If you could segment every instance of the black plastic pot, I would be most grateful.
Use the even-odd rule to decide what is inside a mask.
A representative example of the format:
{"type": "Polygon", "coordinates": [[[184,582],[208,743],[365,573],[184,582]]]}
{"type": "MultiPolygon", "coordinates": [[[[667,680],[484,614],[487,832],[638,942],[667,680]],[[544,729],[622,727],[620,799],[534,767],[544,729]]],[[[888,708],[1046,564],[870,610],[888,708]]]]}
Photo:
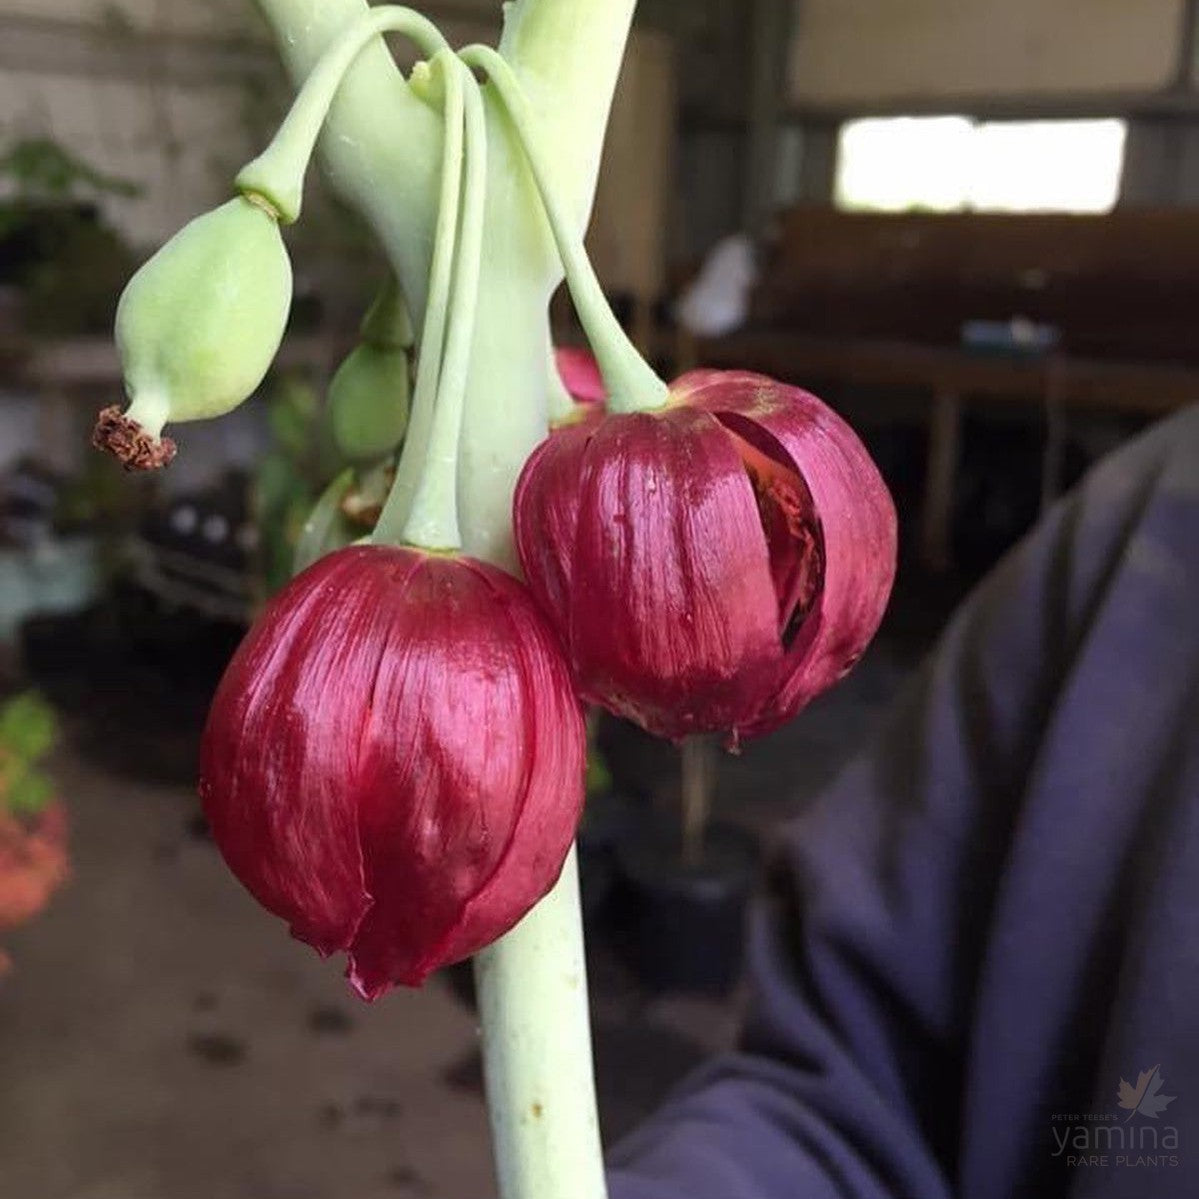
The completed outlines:
{"type": "Polygon", "coordinates": [[[472,960],[468,959],[444,968],[438,972],[438,977],[443,980],[452,994],[463,1006],[472,1011],[477,1011],[477,999],[472,960]]]}
{"type": "Polygon", "coordinates": [[[625,842],[616,849],[618,878],[617,943],[642,984],[651,990],[723,995],[733,989],[742,974],[746,912],[755,881],[758,852],[757,841],[743,829],[722,825],[710,826],[701,858],[689,866],[682,861],[676,829],[657,828],[645,836],[625,842]]]}
{"type": "MultiPolygon", "coordinates": [[[[580,883],[580,898],[588,948],[594,944],[606,930],[610,920],[617,873],[616,858],[618,846],[642,835],[651,815],[648,805],[611,792],[588,797],[577,840],[580,883]]],[[[473,1011],[477,1006],[472,962],[468,960],[445,968],[441,973],[448,987],[458,1000],[473,1011]]]]}
{"type": "Polygon", "coordinates": [[[593,936],[599,933],[608,920],[616,877],[616,854],[619,846],[643,835],[652,813],[648,804],[613,791],[588,796],[578,836],[581,901],[588,933],[593,936]]]}
{"type": "Polygon", "coordinates": [[[595,740],[611,777],[613,790],[619,794],[648,801],[674,787],[678,775],[678,751],[673,745],[646,732],[636,725],[603,712],[599,714],[595,740]]]}

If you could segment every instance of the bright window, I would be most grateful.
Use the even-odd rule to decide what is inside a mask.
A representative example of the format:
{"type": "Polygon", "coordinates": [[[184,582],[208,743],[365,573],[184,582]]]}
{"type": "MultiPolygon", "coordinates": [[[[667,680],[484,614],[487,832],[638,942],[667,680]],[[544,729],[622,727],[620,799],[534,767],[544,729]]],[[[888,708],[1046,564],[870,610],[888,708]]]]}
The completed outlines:
{"type": "Polygon", "coordinates": [[[1114,119],[1033,121],[978,121],[963,116],[870,118],[845,123],[840,135],[834,200],[840,208],[883,211],[927,210],[932,211],[1063,212],[1100,213],[1112,210],[1118,198],[1127,130],[1125,121],[1114,119]]]}

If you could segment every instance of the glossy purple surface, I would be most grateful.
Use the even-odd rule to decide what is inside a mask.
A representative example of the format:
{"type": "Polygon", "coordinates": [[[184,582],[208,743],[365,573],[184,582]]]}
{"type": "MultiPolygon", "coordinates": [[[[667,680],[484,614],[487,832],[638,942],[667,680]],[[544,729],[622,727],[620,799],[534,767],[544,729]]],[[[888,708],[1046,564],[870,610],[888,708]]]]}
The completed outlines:
{"type": "Polygon", "coordinates": [[[665,408],[561,428],[533,454],[516,489],[516,540],[529,585],[563,635],[583,696],[670,739],[704,731],[724,731],[732,742],[777,728],[852,667],[878,628],[894,580],[897,524],[889,493],[863,446],[846,423],[812,394],[750,373],[699,371],[677,380],[665,408]]]}
{"type": "Polygon", "coordinates": [[[397,984],[418,985],[438,967],[467,957],[510,929],[554,884],[571,843],[582,805],[585,743],[581,713],[557,638],[522,585],[501,571],[471,559],[382,547],[353,547],[322,559],[277,596],[236,653],[219,687],[203,738],[200,790],[214,836],[232,871],[264,906],[290,923],[294,935],[323,953],[348,952],[350,982],[367,999],[397,984]]]}

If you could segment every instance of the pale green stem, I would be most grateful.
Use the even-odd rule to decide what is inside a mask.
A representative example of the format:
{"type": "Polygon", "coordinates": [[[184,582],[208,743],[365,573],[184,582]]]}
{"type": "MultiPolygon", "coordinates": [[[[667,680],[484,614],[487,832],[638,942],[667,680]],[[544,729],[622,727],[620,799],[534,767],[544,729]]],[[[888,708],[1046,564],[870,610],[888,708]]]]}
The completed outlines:
{"type": "Polygon", "coordinates": [[[333,102],[351,66],[364,49],[385,32],[400,32],[414,40],[429,57],[448,46],[438,29],[421,14],[399,5],[379,6],[355,23],[326,51],[308,77],[269,147],[240,171],[235,184],[244,193],[262,196],[276,211],[282,224],[293,224],[300,215],[305,174],[333,102]]]}
{"type": "Polygon", "coordinates": [[[371,538],[380,544],[397,544],[407,539],[408,523],[428,457],[434,427],[441,368],[448,321],[462,187],[464,137],[464,91],[461,74],[447,58],[437,58],[444,84],[445,106],[442,171],[439,206],[424,323],[420,345],[411,419],[397,470],[395,483],[371,538]]]}
{"type": "Polygon", "coordinates": [[[447,101],[452,78],[459,95],[456,106],[461,109],[463,89],[465,93],[465,177],[462,189],[462,217],[457,243],[449,332],[439,376],[435,413],[424,468],[406,525],[404,540],[409,544],[428,549],[447,550],[461,548],[457,503],[458,454],[479,285],[483,240],[486,191],[487,135],[484,107],[478,84],[467,68],[448,53],[434,60],[446,70],[447,101]]]}
{"type": "Polygon", "coordinates": [[[481,1016],[487,1095],[502,1199],[605,1199],[606,1189],[592,1075],[592,1057],[576,851],[571,851],[555,889],[510,933],[475,957],[475,973],[481,1016]]]}
{"type": "Polygon", "coordinates": [[[553,147],[566,205],[575,216],[578,230],[585,230],[593,202],[614,85],[618,76],[637,0],[519,0],[505,7],[504,30],[499,50],[518,76],[531,107],[538,113],[544,144],[553,147]]]}
{"type": "Polygon", "coordinates": [[[538,136],[533,115],[515,74],[495,49],[474,44],[461,51],[462,60],[487,72],[519,139],[535,181],[563,264],[575,308],[600,366],[608,395],[608,407],[615,412],[640,411],[661,407],[667,400],[668,388],[641,356],[612,312],[586,252],[581,235],[565,213],[558,196],[555,176],[538,136]]]}

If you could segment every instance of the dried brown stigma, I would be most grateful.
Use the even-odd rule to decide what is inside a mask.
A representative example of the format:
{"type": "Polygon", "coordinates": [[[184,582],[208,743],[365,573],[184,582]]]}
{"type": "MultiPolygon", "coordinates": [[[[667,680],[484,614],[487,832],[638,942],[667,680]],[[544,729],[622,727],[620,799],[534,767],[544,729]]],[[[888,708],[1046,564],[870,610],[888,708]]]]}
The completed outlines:
{"type": "Polygon", "coordinates": [[[101,410],[92,434],[92,446],[113,455],[127,471],[147,471],[160,469],[169,465],[176,455],[178,446],[168,437],[154,438],[135,422],[122,413],[119,406],[114,405],[101,410]]]}

